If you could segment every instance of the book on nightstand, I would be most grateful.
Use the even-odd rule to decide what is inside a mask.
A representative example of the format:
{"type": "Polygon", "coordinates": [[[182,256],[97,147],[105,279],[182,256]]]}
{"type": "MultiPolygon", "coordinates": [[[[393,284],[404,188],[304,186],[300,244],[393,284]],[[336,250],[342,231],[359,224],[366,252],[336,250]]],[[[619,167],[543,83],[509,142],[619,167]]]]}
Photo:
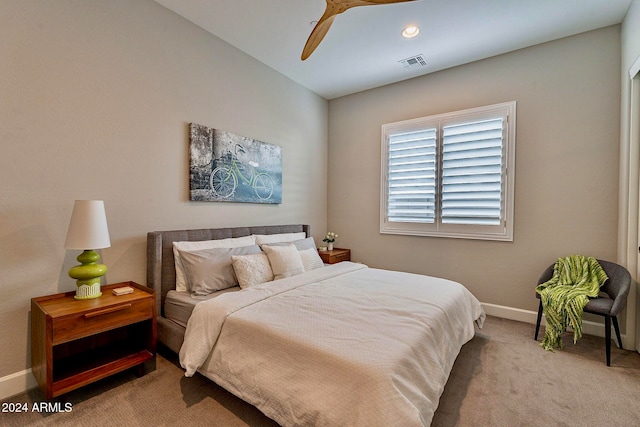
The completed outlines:
{"type": "Polygon", "coordinates": [[[119,287],[112,290],[112,293],[117,296],[119,296],[129,294],[134,292],[134,289],[131,287],[126,286],[124,287],[119,287]]]}

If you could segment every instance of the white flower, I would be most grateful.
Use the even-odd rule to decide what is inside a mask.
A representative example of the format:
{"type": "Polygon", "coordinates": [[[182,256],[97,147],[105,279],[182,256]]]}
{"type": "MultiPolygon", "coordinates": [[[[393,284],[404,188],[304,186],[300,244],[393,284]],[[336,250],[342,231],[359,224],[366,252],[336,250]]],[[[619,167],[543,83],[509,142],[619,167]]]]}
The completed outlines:
{"type": "Polygon", "coordinates": [[[331,243],[335,241],[338,236],[339,235],[333,232],[328,232],[323,240],[324,242],[331,243]]]}

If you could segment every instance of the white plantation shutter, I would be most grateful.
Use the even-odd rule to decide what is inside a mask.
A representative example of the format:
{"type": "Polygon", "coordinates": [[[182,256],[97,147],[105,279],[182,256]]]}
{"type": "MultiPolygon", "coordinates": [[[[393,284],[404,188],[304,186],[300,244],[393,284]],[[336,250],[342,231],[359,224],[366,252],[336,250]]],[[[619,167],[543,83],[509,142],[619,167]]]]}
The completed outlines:
{"type": "Polygon", "coordinates": [[[499,240],[513,240],[513,210],[515,143],[515,102],[502,104],[383,125],[380,232],[385,233],[499,240]]]}
{"type": "Polygon", "coordinates": [[[442,223],[465,224],[499,225],[501,221],[503,140],[503,119],[498,119],[447,126],[443,127],[442,200],[442,223]]]}
{"type": "Polygon", "coordinates": [[[394,222],[435,222],[436,174],[436,128],[419,131],[390,135],[388,146],[388,197],[387,212],[388,220],[394,222]]]}

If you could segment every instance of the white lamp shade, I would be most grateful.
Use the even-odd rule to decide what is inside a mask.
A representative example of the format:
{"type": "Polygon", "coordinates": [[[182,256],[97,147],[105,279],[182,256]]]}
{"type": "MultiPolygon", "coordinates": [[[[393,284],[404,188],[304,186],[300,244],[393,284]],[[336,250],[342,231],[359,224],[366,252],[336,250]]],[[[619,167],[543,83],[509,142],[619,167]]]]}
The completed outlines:
{"type": "Polygon", "coordinates": [[[76,200],[74,206],[65,243],[65,249],[72,249],[83,250],[92,249],[100,249],[110,247],[110,241],[104,205],[103,200],[76,200]]]}

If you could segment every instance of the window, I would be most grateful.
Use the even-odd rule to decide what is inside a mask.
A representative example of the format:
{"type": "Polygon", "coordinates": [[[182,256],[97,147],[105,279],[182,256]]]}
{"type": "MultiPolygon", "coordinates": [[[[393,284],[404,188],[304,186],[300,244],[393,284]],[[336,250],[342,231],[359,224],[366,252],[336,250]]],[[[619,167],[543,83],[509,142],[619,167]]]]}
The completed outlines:
{"type": "Polygon", "coordinates": [[[382,125],[382,164],[380,233],[513,241],[513,202],[515,166],[515,122],[516,102],[511,102],[382,125]]]}

